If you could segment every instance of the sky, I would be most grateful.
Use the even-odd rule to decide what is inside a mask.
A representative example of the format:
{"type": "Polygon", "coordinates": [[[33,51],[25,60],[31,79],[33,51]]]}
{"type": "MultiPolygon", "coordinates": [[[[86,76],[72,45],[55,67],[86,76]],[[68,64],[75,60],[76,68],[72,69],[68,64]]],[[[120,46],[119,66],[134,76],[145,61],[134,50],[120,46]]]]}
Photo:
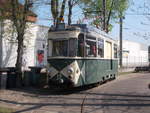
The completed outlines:
{"type": "MultiPolygon", "coordinates": [[[[150,15],[150,9],[149,11],[150,6],[150,1],[148,0],[133,0],[134,3],[131,3],[128,9],[125,13],[125,19],[123,21],[123,39],[137,42],[148,45],[150,45],[150,17],[149,13],[150,15]],[[148,6],[149,8],[147,8],[148,6]]],[[[119,36],[119,24],[115,23],[117,24],[114,24],[114,27],[111,33],[112,36],[117,37],[119,36]]]]}
{"type": "MultiPolygon", "coordinates": [[[[123,21],[123,38],[124,40],[128,40],[138,42],[143,44],[150,45],[150,9],[150,0],[130,0],[129,8],[128,9],[125,13],[125,18],[123,21]]],[[[50,12],[50,7],[47,3],[47,5],[42,5],[42,3],[36,7],[39,7],[34,9],[36,9],[35,11],[38,15],[38,19],[37,24],[48,26],[51,26],[52,22],[52,18],[50,12]]],[[[75,7],[73,10],[73,15],[74,13],[72,20],[73,24],[74,23],[78,22],[76,21],[83,18],[82,12],[79,7],[75,7]]],[[[112,32],[109,34],[115,39],[119,39],[119,25],[117,21],[113,24],[114,26],[112,32]]],[[[84,21],[85,23],[87,22],[85,21],[84,21]]]]}
{"type": "MultiPolygon", "coordinates": [[[[50,11],[51,9],[50,10],[50,5],[46,4],[48,5],[42,4],[39,6],[38,4],[37,7],[36,6],[35,11],[38,15],[38,19],[37,24],[48,26],[51,26],[52,24],[52,20],[53,22],[50,11]]],[[[83,15],[81,10],[77,5],[74,9],[73,7],[73,12],[72,23],[76,23],[78,20],[83,18],[83,15]]],[[[66,12],[65,16],[67,16],[68,13],[66,8],[66,12]]],[[[66,21],[68,20],[66,19],[65,19],[66,21]]]]}

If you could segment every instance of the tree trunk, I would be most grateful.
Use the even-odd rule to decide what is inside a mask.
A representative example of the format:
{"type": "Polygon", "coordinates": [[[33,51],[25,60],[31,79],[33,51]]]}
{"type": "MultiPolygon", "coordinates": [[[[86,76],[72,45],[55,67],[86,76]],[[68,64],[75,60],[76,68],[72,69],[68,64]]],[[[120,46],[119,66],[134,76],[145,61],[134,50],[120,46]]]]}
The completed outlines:
{"type": "Polygon", "coordinates": [[[3,30],[4,26],[3,21],[2,19],[0,22],[0,68],[2,68],[2,64],[3,54],[3,44],[2,40],[3,36],[3,30]]]}
{"type": "Polygon", "coordinates": [[[106,0],[103,0],[103,31],[106,31],[106,0]]]}
{"type": "Polygon", "coordinates": [[[18,44],[17,55],[16,68],[16,72],[17,78],[16,85],[17,87],[21,87],[22,83],[22,63],[23,49],[23,35],[18,35],[17,40],[18,38],[18,44]]]}
{"type": "Polygon", "coordinates": [[[59,11],[58,13],[58,7],[59,3],[58,5],[58,0],[51,0],[51,12],[54,20],[54,24],[55,26],[57,21],[58,15],[59,11]]]}
{"type": "Polygon", "coordinates": [[[111,16],[114,3],[114,0],[112,0],[111,7],[109,12],[108,17],[106,24],[106,33],[110,32],[109,31],[109,26],[110,18],[111,16]]]}
{"type": "Polygon", "coordinates": [[[57,23],[56,28],[57,26],[61,21],[61,20],[59,19],[64,17],[64,15],[66,3],[67,0],[63,0],[60,13],[58,20],[57,18],[57,23]]]}
{"type": "Polygon", "coordinates": [[[68,3],[69,8],[68,21],[68,25],[71,25],[72,21],[71,16],[72,18],[72,9],[73,5],[71,4],[71,0],[69,0],[68,3]]]}

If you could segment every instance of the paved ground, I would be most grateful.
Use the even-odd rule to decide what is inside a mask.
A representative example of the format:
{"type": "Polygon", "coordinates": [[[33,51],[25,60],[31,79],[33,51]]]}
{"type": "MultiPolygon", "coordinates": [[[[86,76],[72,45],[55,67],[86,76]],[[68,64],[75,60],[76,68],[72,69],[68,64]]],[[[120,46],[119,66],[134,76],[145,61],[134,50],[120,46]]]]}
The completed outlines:
{"type": "Polygon", "coordinates": [[[83,113],[150,113],[150,88],[149,90],[148,85],[150,82],[150,73],[136,73],[132,74],[120,76],[115,80],[98,87],[82,91],[76,92],[69,94],[55,94],[50,91],[42,91],[40,94],[39,91],[34,89],[26,90],[14,90],[0,91],[0,106],[15,108],[18,111],[15,113],[81,113],[81,105],[83,101],[83,97],[84,99],[86,95],[86,98],[84,102],[83,113]]]}

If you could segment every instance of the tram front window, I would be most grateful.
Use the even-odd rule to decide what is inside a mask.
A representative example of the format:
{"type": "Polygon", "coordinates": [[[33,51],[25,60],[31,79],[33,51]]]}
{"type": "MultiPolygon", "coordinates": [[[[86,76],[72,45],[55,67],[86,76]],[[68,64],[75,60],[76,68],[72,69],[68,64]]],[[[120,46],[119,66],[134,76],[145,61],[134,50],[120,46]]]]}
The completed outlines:
{"type": "Polygon", "coordinates": [[[76,53],[75,49],[76,51],[76,41],[77,43],[76,39],[70,39],[68,40],[54,40],[53,43],[52,56],[55,56],[53,57],[58,56],[63,56],[68,57],[66,56],[72,57],[76,56],[77,51],[76,53]]]}
{"type": "Polygon", "coordinates": [[[67,55],[68,41],[66,40],[63,40],[59,41],[53,41],[53,50],[52,55],[55,56],[67,56],[67,55]]]}

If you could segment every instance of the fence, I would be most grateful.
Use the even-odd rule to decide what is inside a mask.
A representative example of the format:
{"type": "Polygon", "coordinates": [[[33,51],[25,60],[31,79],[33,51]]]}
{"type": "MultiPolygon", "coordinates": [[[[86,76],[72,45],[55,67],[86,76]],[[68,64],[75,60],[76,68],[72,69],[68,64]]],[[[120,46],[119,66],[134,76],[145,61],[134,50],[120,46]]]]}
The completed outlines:
{"type": "Polygon", "coordinates": [[[148,66],[149,64],[148,57],[140,56],[141,57],[133,56],[129,56],[127,57],[123,57],[123,67],[126,68],[133,68],[137,67],[148,66]]]}

